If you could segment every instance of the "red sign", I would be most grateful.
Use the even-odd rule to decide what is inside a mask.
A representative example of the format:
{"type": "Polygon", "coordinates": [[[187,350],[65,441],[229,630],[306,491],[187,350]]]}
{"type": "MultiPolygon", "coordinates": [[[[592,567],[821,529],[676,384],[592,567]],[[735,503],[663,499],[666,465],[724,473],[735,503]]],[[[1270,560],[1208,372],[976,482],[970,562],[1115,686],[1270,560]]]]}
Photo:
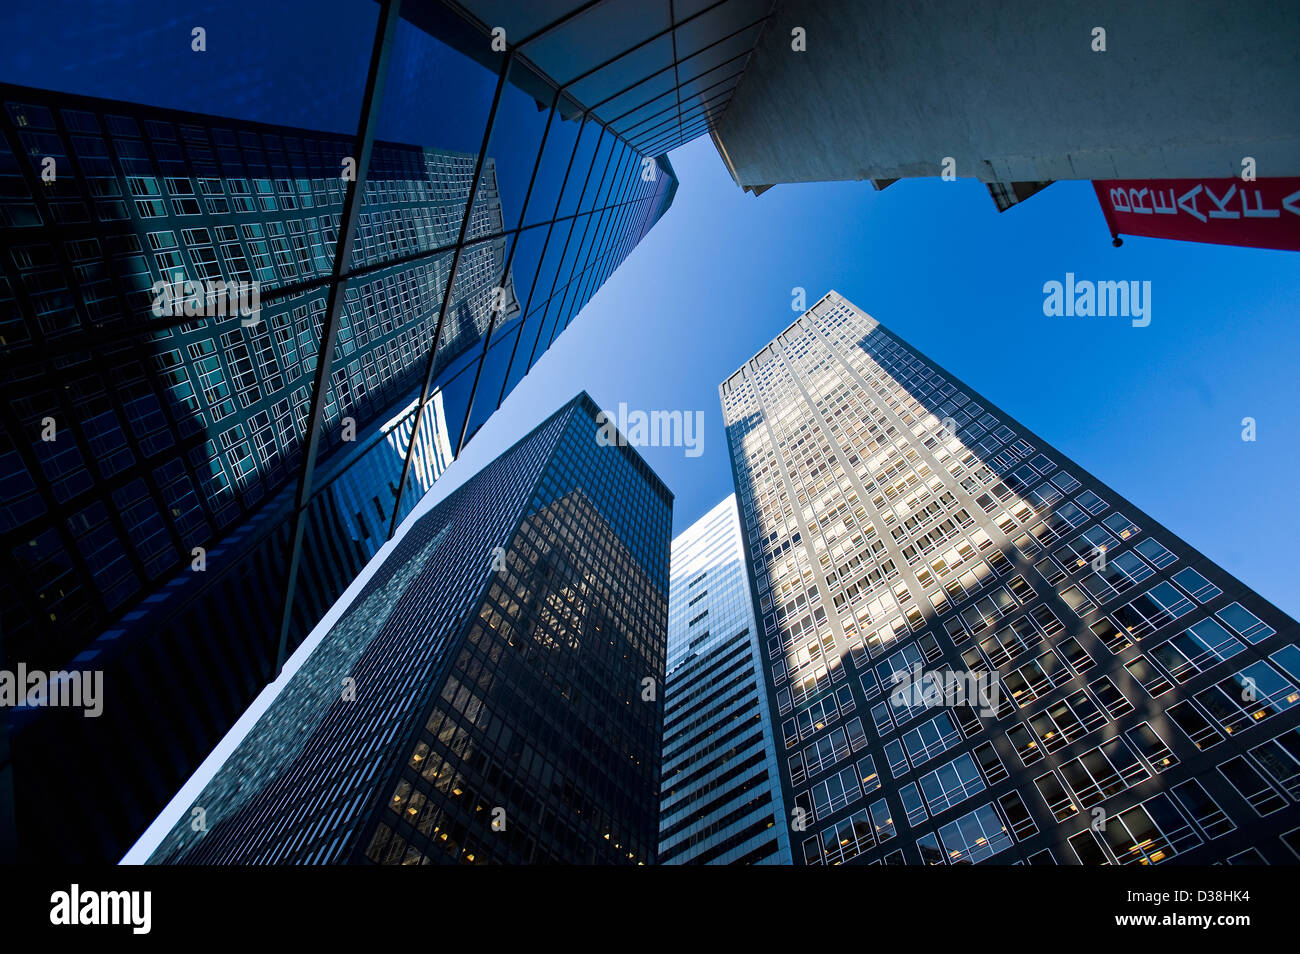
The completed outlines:
{"type": "Polygon", "coordinates": [[[1092,182],[1112,235],[1124,234],[1253,247],[1300,251],[1300,178],[1265,178],[1247,182],[1238,178],[1206,179],[1106,180],[1092,182]]]}

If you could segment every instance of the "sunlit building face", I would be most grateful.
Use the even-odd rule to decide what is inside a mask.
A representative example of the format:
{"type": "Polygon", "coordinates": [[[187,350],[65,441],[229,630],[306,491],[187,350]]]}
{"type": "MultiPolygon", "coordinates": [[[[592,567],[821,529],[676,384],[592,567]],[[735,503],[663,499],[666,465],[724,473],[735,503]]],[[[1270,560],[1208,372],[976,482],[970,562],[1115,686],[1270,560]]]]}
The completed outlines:
{"type": "Polygon", "coordinates": [[[796,863],[1011,864],[1294,863],[1300,852],[1300,652],[1295,622],[836,293],[830,292],[719,387],[747,547],[796,863]]]}

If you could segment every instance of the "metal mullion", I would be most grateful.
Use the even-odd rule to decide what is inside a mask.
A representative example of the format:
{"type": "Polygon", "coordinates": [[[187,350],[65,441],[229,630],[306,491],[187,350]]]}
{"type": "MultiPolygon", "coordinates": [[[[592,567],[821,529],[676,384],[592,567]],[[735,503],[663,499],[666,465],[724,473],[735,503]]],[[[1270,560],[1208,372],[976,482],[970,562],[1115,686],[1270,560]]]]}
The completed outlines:
{"type": "MultiPolygon", "coordinates": [[[[715,94],[698,100],[687,107],[682,114],[682,123],[679,127],[679,131],[696,120],[700,111],[705,111],[719,101],[726,102],[730,95],[734,93],[736,86],[736,77],[728,77],[713,86],[731,84],[729,88],[722,90],[715,94]]],[[[673,116],[633,133],[629,131],[656,117],[649,117],[628,129],[630,135],[637,139],[643,139],[647,134],[652,133],[664,126],[672,123],[673,116]]]]}
{"type": "MultiPolygon", "coordinates": [[[[720,0],[680,21],[671,22],[669,27],[652,35],[620,53],[589,69],[578,76],[570,79],[561,85],[561,89],[566,89],[612,65],[621,59],[665,36],[671,34],[673,38],[674,64],[676,60],[676,32],[678,28],[685,25],[728,2],[728,0],[720,0]]],[[[674,15],[671,9],[671,0],[667,0],[670,4],[670,22],[674,15]]]]}
{"type": "Polygon", "coordinates": [[[398,486],[387,539],[391,539],[396,530],[398,516],[418,437],[420,426],[424,418],[437,365],[441,334],[460,262],[478,191],[478,187],[494,127],[500,101],[514,57],[513,52],[507,52],[503,57],[479,152],[476,160],[456,245],[452,259],[437,323],[434,329],[419,403],[398,486]]]}
{"type": "MultiPolygon", "coordinates": [[[[625,136],[629,134],[638,127],[657,118],[665,113],[672,112],[675,107],[671,105],[633,124],[620,132],[625,136]]],[[[711,85],[700,91],[700,95],[707,93],[711,90],[725,83],[731,82],[736,77],[728,77],[711,85]]],[[[660,123],[650,128],[657,128],[663,123],[660,123]]],[[[667,122],[671,122],[672,117],[668,118],[667,122]]],[[[674,87],[675,91],[681,87],[674,87]]],[[[730,90],[718,95],[723,95],[730,90]]]]}
{"type": "Polygon", "coordinates": [[[283,669],[307,518],[307,512],[324,414],[324,407],[347,280],[341,274],[351,254],[371,156],[390,54],[399,20],[401,0],[382,0],[355,142],[357,149],[356,177],[351,181],[344,200],[334,258],[321,340],[318,351],[307,433],[298,481],[275,669],[276,677],[283,669]]]}
{"type": "MultiPolygon", "coordinates": [[[[626,201],[611,225],[610,242],[608,253],[616,252],[622,246],[624,237],[620,233],[623,224],[632,213],[635,208],[643,199],[639,196],[626,201]]],[[[632,179],[627,185],[634,193],[636,179],[632,179]]]]}
{"type": "MultiPolygon", "coordinates": [[[[111,493],[106,482],[112,478],[119,488],[124,487],[135,471],[142,469],[143,462],[138,453],[132,465],[114,475],[104,476],[95,463],[97,459],[79,428],[75,426],[76,418],[66,388],[50,386],[58,406],[66,421],[66,428],[82,457],[84,470],[91,476],[92,488],[87,493],[92,503],[97,500],[103,503],[108,521],[117,534],[124,555],[138,578],[137,591],[148,586],[151,579],[138,555],[129,543],[130,537],[119,513],[111,503],[111,493]]],[[[75,273],[61,240],[51,239],[51,243],[62,275],[83,327],[89,323],[85,310],[84,298],[76,291],[79,287],[75,279],[75,273]]],[[[23,162],[20,167],[31,195],[36,199],[49,221],[54,221],[42,188],[38,187],[36,175],[30,164],[23,162]]],[[[26,155],[17,139],[17,134],[6,125],[9,148],[15,157],[26,155]]],[[[110,389],[94,354],[90,366],[99,376],[106,392],[110,389]]],[[[76,508],[66,503],[59,510],[63,518],[60,522],[65,525],[76,508]]],[[[43,338],[38,322],[32,322],[29,330],[43,338]]],[[[98,591],[93,575],[88,575],[86,582],[98,591]]],[[[13,283],[13,287],[18,294],[22,283],[13,283]]],[[[43,473],[38,467],[32,472],[34,477],[43,473]]],[[[22,434],[22,429],[14,430],[15,436],[22,434]]],[[[22,443],[20,438],[15,440],[15,447],[22,443]]],[[[123,421],[122,430],[129,425],[123,421]]],[[[82,557],[81,562],[90,570],[82,557]]]]}
{"type": "MultiPolygon", "coordinates": [[[[570,225],[570,229],[561,252],[557,268],[556,276],[552,283],[551,290],[548,296],[548,307],[550,301],[554,296],[560,273],[563,268],[568,249],[570,245],[574,228],[576,221],[570,225]]],[[[580,210],[583,198],[590,183],[592,170],[595,163],[595,152],[593,152],[592,163],[587,170],[587,174],[577,200],[576,210],[580,210]]],[[[532,355],[530,356],[529,367],[531,367],[537,356],[537,344],[540,340],[541,327],[539,330],[538,338],[535,342],[532,355]]],[[[600,140],[606,132],[611,132],[603,124],[599,124],[601,132],[597,139],[596,147],[598,151],[600,140]]],[[[581,142],[581,133],[575,145],[574,159],[576,158],[578,146],[581,142]]],[[[559,202],[563,203],[564,191],[562,188],[559,202]]],[[[548,350],[552,341],[548,340],[547,348],[548,350]]],[[[566,189],[567,185],[567,174],[566,176],[566,189]]]]}
{"type": "MultiPolygon", "coordinates": [[[[616,234],[616,221],[610,221],[606,233],[602,238],[598,249],[592,249],[595,260],[592,275],[587,282],[588,286],[594,286],[590,293],[594,295],[596,289],[603,282],[603,278],[597,279],[606,261],[605,257],[612,246],[613,238],[616,234]]],[[[565,322],[566,330],[576,313],[565,322]]]]}
{"type": "MultiPolygon", "coordinates": [[[[603,245],[608,246],[613,239],[613,236],[617,234],[616,229],[618,219],[614,218],[610,223],[609,229],[603,240],[603,245]]],[[[576,311],[565,319],[563,327],[559,327],[557,321],[557,330],[552,334],[551,343],[553,343],[555,339],[569,324],[576,313],[576,311]]],[[[635,202],[640,200],[634,200],[628,204],[627,209],[635,202]]],[[[584,266],[582,275],[587,271],[586,266],[584,266]]],[[[621,214],[626,214],[626,207],[621,212],[621,214]]],[[[590,261],[592,253],[589,253],[588,261],[590,261]]],[[[581,295],[581,290],[579,290],[579,298],[581,295]]],[[[581,279],[581,273],[578,278],[581,279]]],[[[620,214],[616,212],[616,216],[620,214]]]]}
{"type": "MultiPolygon", "coordinates": [[[[584,213],[579,212],[578,215],[585,214],[588,216],[586,228],[584,230],[583,236],[577,247],[577,251],[580,255],[584,243],[591,231],[594,224],[598,225],[596,218],[597,213],[594,207],[595,198],[593,196],[593,208],[584,213]]],[[[611,148],[610,156],[607,156],[605,167],[603,168],[596,187],[596,193],[598,194],[604,182],[614,155],[613,148],[611,148]]],[[[587,184],[584,184],[583,193],[579,196],[578,205],[578,209],[581,210],[583,199],[585,197],[587,189],[587,184]]],[[[554,342],[557,332],[551,335],[552,336],[547,346],[547,351],[554,342]]],[[[577,273],[579,277],[586,272],[586,263],[582,267],[577,273]]],[[[589,250],[586,261],[590,261],[591,255],[591,250],[589,250]]],[[[571,281],[566,284],[566,297],[567,295],[567,287],[574,283],[571,281]]],[[[597,152],[599,149],[599,138],[597,144],[597,152]]],[[[593,248],[594,250],[595,240],[593,236],[593,248]]],[[[589,171],[588,185],[590,181],[590,173],[589,171]]],[[[594,171],[594,162],[591,171],[594,171]]],[[[603,211],[601,215],[603,219],[603,211]]],[[[567,320],[565,325],[567,328],[567,320]]]]}
{"type": "MultiPolygon", "coordinates": [[[[645,137],[655,135],[648,141],[657,143],[662,141],[666,138],[676,146],[688,141],[682,129],[693,128],[702,118],[707,124],[709,120],[708,109],[714,104],[710,101],[699,103],[691,107],[689,111],[702,110],[701,114],[689,117],[683,125],[678,127],[675,132],[671,128],[661,133],[654,132],[664,126],[672,123],[673,117],[635,135],[640,142],[645,137]]],[[[727,90],[719,94],[719,98],[726,98],[733,90],[727,90]]]]}
{"type": "MultiPolygon", "coordinates": [[[[565,320],[563,327],[560,327],[559,322],[556,323],[556,329],[552,334],[547,346],[547,351],[552,346],[556,338],[561,331],[567,328],[572,316],[565,320]]],[[[634,158],[640,158],[637,153],[629,150],[626,155],[634,158]]],[[[578,274],[578,278],[581,278],[585,273],[587,269],[586,263],[578,274]]],[[[605,217],[605,211],[601,211],[601,220],[597,224],[597,229],[599,230],[601,222],[603,222],[605,217]]],[[[595,250],[595,243],[592,249],[588,254],[587,259],[589,263],[595,250]]],[[[567,287],[574,282],[566,283],[566,296],[567,294],[567,287]]],[[[634,161],[631,167],[635,168],[636,163],[634,161]]],[[[618,176],[618,168],[616,168],[615,175],[618,176]]],[[[620,168],[622,165],[623,160],[620,160],[620,168]]],[[[624,186],[626,187],[627,183],[625,179],[624,186]]],[[[630,168],[628,171],[632,171],[630,168]]],[[[610,158],[612,159],[612,154],[610,158]]],[[[607,166],[608,169],[608,161],[607,166]]]]}
{"type": "MultiPolygon", "coordinates": [[[[558,215],[581,140],[582,130],[580,126],[566,169],[565,175],[556,199],[555,207],[552,213],[552,217],[547,226],[548,231],[539,258],[539,265],[531,283],[527,301],[521,313],[521,339],[522,329],[526,325],[529,311],[546,258],[556,223],[562,220],[558,215]]],[[[561,93],[557,88],[554,108],[558,111],[561,93]]],[[[509,379],[509,368],[504,382],[501,400],[504,400],[504,388],[509,379]]],[[[584,113],[582,126],[589,121],[588,114],[584,113]]],[[[534,341],[533,351],[535,352],[536,339],[540,337],[540,326],[534,341]]],[[[532,367],[532,354],[525,372],[532,367]]],[[[557,274],[562,261],[562,255],[561,260],[557,265],[557,274]]],[[[512,355],[511,367],[513,367],[513,359],[515,355],[512,355]]]]}
{"type": "MultiPolygon", "coordinates": [[[[542,137],[536,152],[536,157],[519,216],[517,229],[502,270],[503,283],[508,276],[524,225],[528,208],[559,102],[560,92],[556,89],[542,137]]],[[[459,454],[466,440],[471,416],[488,350],[492,344],[491,336],[496,326],[497,316],[494,312],[485,340],[483,356],[479,363],[471,389],[469,403],[463,427],[454,453],[459,454]]],[[[526,310],[521,307],[520,318],[520,333],[516,335],[510,359],[507,363],[503,386],[509,375],[526,320],[526,310]]],[[[500,397],[494,409],[500,406],[500,397]]]]}
{"type": "MultiPolygon", "coordinates": [[[[591,105],[590,109],[593,111],[628,93],[670,69],[676,70],[679,64],[675,61],[670,67],[665,67],[645,76],[630,85],[598,102],[591,105]]],[[[765,17],[712,42],[689,56],[685,59],[692,59],[763,22],[765,17]]],[[[748,56],[753,52],[752,48],[713,66],[685,82],[690,82],[739,58],[748,56]]],[[[641,108],[663,95],[667,95],[666,91],[653,97],[634,108],[641,108]]],[[[679,81],[674,88],[685,84],[679,81]]],[[[611,123],[618,120],[621,116],[610,120],[611,123]]]]}
{"type": "MultiPolygon", "coordinates": [[[[676,140],[661,135],[659,138],[651,140],[646,152],[653,155],[657,155],[666,150],[668,146],[663,144],[668,144],[677,145],[676,140]]],[[[699,126],[700,132],[708,128],[708,118],[702,118],[694,122],[699,126]]],[[[693,127],[687,127],[689,131],[693,127]]]]}
{"type": "MultiPolygon", "coordinates": [[[[513,348],[510,362],[507,368],[506,374],[503,379],[500,393],[497,399],[496,406],[499,408],[505,397],[506,391],[518,352],[518,347],[523,338],[523,331],[527,324],[528,311],[526,306],[521,314],[521,322],[520,333],[517,337],[513,348]]],[[[532,296],[538,280],[550,238],[550,230],[548,234],[539,259],[538,269],[533,278],[530,288],[528,305],[531,306],[532,296]]],[[[616,137],[616,142],[623,144],[625,148],[624,157],[637,155],[621,138],[616,137]]],[[[533,348],[535,352],[536,341],[540,336],[540,326],[536,334],[533,348]]],[[[560,198],[557,202],[556,211],[558,211],[560,201],[562,201],[563,193],[563,187],[560,193],[560,198]]],[[[525,369],[521,378],[527,374],[531,367],[531,362],[525,369]]],[[[539,150],[539,164],[542,154],[539,150]]],[[[553,219],[550,228],[553,229],[554,221],[553,219]]],[[[559,92],[557,89],[557,105],[559,92]]],[[[619,159],[621,164],[624,159],[619,159]]]]}
{"type": "MultiPolygon", "coordinates": [[[[155,504],[177,554],[184,554],[183,541],[157,486],[153,467],[142,466],[140,477],[155,504]]],[[[115,388],[111,386],[107,375],[96,369],[107,398],[121,418],[121,430],[137,461],[144,463],[149,458],[143,452],[131,425],[131,420],[115,388]]],[[[70,147],[68,158],[75,180],[83,193],[83,200],[90,202],[90,196],[85,193],[85,176],[80,173],[80,162],[70,147]]],[[[165,406],[165,400],[160,399],[159,404],[177,447],[182,444],[180,433],[165,406]]],[[[68,135],[61,110],[52,110],[55,120],[56,129],[65,143],[72,143],[68,135]]],[[[136,354],[146,377],[146,382],[153,393],[152,382],[148,380],[148,355],[136,354]]],[[[67,258],[61,243],[55,243],[59,248],[60,259],[65,261],[70,272],[69,279],[75,277],[75,268],[67,258]]],[[[139,341],[134,341],[131,351],[136,352],[141,350],[139,341]]],[[[144,579],[146,584],[151,581],[146,572],[144,579]]],[[[156,156],[151,156],[157,165],[156,156]]],[[[80,298],[84,304],[84,294],[80,298]]]]}
{"type": "Polygon", "coordinates": [[[602,4],[606,0],[588,0],[588,2],[570,11],[563,16],[544,27],[527,36],[517,44],[513,45],[515,49],[521,48],[555,29],[576,18],[591,9],[602,4]]]}
{"type": "MultiPolygon", "coordinates": [[[[676,101],[677,123],[680,133],[682,116],[681,111],[680,74],[679,70],[680,62],[678,55],[677,38],[675,28],[672,39],[672,53],[674,76],[674,85],[673,90],[676,101]]],[[[675,4],[673,0],[669,0],[670,12],[670,20],[675,20],[675,4]]]]}

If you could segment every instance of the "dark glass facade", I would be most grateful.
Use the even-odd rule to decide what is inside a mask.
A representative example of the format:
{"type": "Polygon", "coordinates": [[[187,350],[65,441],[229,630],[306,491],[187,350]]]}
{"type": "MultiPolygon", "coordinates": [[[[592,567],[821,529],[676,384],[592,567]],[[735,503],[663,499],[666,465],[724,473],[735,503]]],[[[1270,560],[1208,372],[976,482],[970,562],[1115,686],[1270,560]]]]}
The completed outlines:
{"type": "Polygon", "coordinates": [[[19,10],[5,41],[0,122],[0,376],[6,392],[0,436],[0,523],[6,572],[0,575],[0,657],[6,667],[103,670],[107,705],[99,719],[50,708],[5,710],[12,745],[0,754],[0,849],[24,856],[113,861],[131,843],[408,514],[436,477],[672,203],[677,181],[663,152],[699,132],[728,100],[767,12],[763,3],[499,5],[287,0],[275,7],[238,0],[198,6],[125,3],[108,12],[77,12],[87,28],[72,38],[19,10]],[[257,282],[259,320],[152,312],[155,281],[257,282]],[[58,808],[70,790],[83,792],[86,814],[74,832],[58,808]],[[231,37],[230,23],[264,23],[231,37]],[[206,23],[203,52],[190,31],[206,23]]]}
{"type": "Polygon", "coordinates": [[[285,687],[153,853],[152,861],[190,863],[653,863],[656,849],[672,495],[630,448],[598,443],[597,407],[582,393],[409,527],[342,615],[304,657],[285,687]],[[202,832],[194,827],[195,808],[203,811],[202,832]]]}
{"type": "Polygon", "coordinates": [[[968,387],[832,291],[720,386],[760,625],[796,863],[1295,864],[1300,853],[1300,627],[1291,619],[968,387]]]}

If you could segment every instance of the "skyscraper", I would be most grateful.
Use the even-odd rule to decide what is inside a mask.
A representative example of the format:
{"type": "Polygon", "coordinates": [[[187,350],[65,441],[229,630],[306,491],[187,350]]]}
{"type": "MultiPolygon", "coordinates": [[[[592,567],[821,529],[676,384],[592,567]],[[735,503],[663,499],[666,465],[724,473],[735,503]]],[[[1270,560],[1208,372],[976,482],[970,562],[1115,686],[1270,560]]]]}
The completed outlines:
{"type": "Polygon", "coordinates": [[[671,204],[677,182],[667,159],[632,142],[511,44],[498,50],[487,27],[444,4],[423,4],[399,18],[397,3],[259,5],[240,0],[196,15],[265,25],[233,45],[214,27],[208,50],[182,11],[123,5],[106,60],[97,40],[57,54],[68,67],[52,77],[42,44],[68,39],[33,27],[3,76],[41,82],[4,87],[0,133],[0,377],[6,389],[0,438],[5,573],[0,575],[4,668],[103,673],[105,705],[99,718],[45,706],[0,709],[12,739],[0,762],[0,852],[32,857],[111,861],[124,851],[398,526],[442,470],[671,204]],[[234,315],[212,282],[257,289],[256,312],[234,315]],[[70,827],[58,805],[75,789],[84,803],[80,823],[70,827]],[[131,69],[102,69],[116,56],[129,56],[131,69]],[[183,43],[165,42],[183,20],[183,43]]]}
{"type": "Polygon", "coordinates": [[[152,854],[154,861],[218,863],[653,863],[657,836],[659,758],[667,614],[671,494],[633,449],[598,442],[598,409],[583,392],[413,524],[340,618],[308,652],[289,682],[152,854]]]}
{"type": "Polygon", "coordinates": [[[672,542],[659,859],[664,864],[790,864],[790,847],[772,725],[735,496],[731,494],[672,542]]]}
{"type": "Polygon", "coordinates": [[[1294,621],[836,293],[830,292],[719,387],[767,660],[765,676],[782,739],[782,785],[795,813],[798,862],[971,863],[1294,863],[1300,854],[1300,633],[1294,621]]]}

